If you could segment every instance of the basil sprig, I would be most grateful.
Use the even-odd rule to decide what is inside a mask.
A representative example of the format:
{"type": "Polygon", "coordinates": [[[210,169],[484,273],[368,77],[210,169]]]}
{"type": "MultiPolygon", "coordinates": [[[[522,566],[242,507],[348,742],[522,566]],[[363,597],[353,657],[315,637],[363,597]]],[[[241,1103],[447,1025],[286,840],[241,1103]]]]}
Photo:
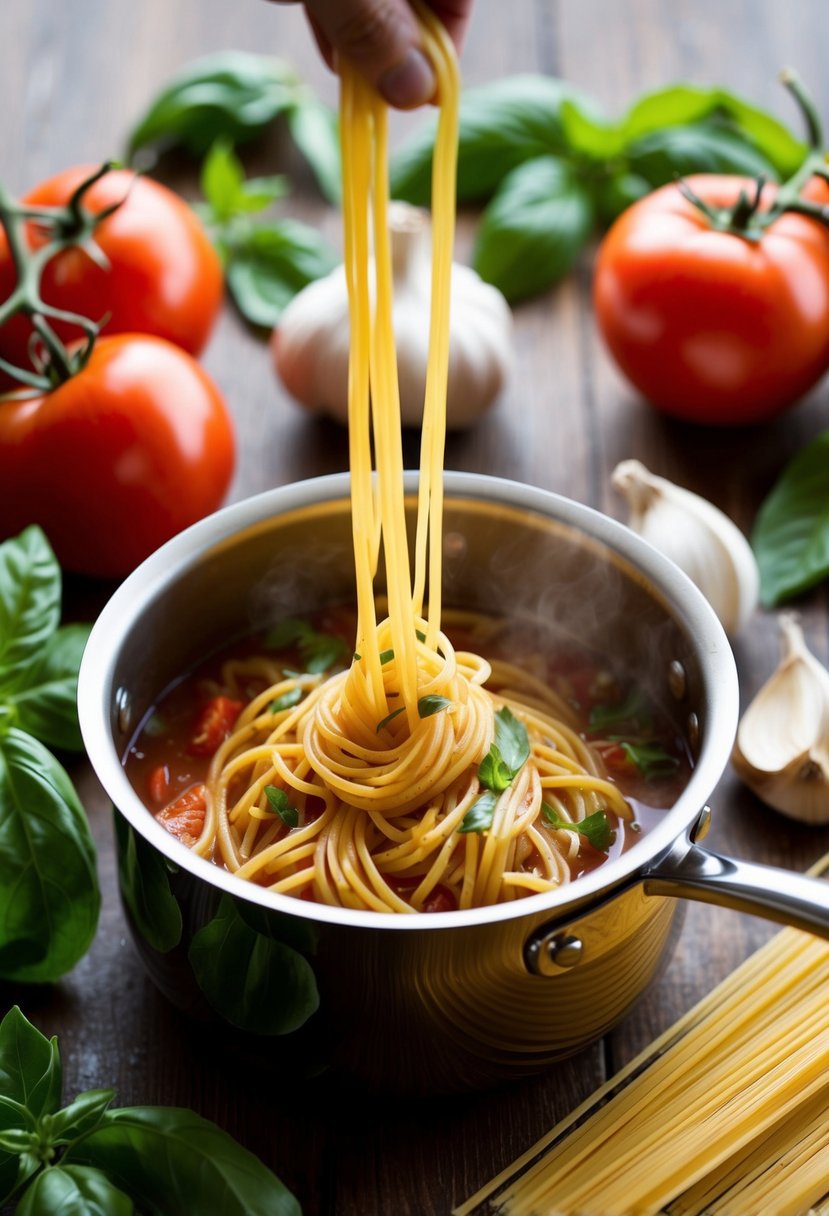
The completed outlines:
{"type": "Polygon", "coordinates": [[[0,978],[25,982],[52,982],[72,968],[88,949],[96,929],[100,906],[95,851],[85,813],[67,773],[49,749],[80,750],[82,745],[77,721],[76,698],[78,670],[89,627],[78,625],[60,626],[61,570],[42,531],[34,525],[0,546],[0,978]]]}
{"type": "Polygon", "coordinates": [[[253,325],[270,329],[277,323],[285,307],[299,290],[332,270],[338,261],[334,251],[315,229],[291,218],[273,219],[252,218],[267,209],[288,191],[287,179],[279,175],[245,179],[244,169],[228,139],[218,139],[211,147],[202,167],[201,186],[205,201],[196,208],[206,225],[223,263],[226,287],[243,317],[253,325]]]}
{"type": "Polygon", "coordinates": [[[324,672],[343,659],[348,649],[343,639],[338,636],[317,631],[305,620],[298,618],[285,618],[267,633],[264,644],[268,650],[280,650],[296,647],[308,673],[317,674],[324,672]]]}
{"type": "Polygon", "coordinates": [[[488,753],[479,764],[478,779],[486,792],[479,796],[466,813],[458,829],[460,833],[483,832],[491,827],[495,809],[501,793],[510,786],[529,757],[530,749],[527,731],[523,723],[505,706],[495,713],[494,741],[488,753]]]}
{"type": "Polygon", "coordinates": [[[611,827],[605,810],[599,810],[579,821],[573,822],[562,819],[548,804],[542,804],[542,811],[543,816],[548,825],[555,830],[567,830],[578,834],[588,841],[593,848],[605,854],[616,839],[616,831],[611,827]]]}
{"type": "Polygon", "coordinates": [[[15,1005],[0,1024],[0,1204],[17,1200],[17,1216],[53,1216],[56,1212],[83,1213],[93,1216],[130,1216],[134,1211],[173,1212],[220,1212],[225,1216],[301,1216],[297,1200],[268,1168],[217,1126],[188,1109],[149,1106],[112,1109],[114,1089],[97,1089],[84,1092],[62,1108],[62,1069],[57,1039],[46,1040],[15,1005]]]}
{"type": "Polygon", "coordinates": [[[769,607],[802,593],[821,582],[829,573],[829,479],[826,472],[829,459],[829,431],[825,431],[799,452],[786,467],[760,508],[751,537],[760,572],[761,598],[764,605],[769,607]]]}
{"type": "MultiPolygon", "coordinates": [[[[610,120],[591,97],[554,78],[521,74],[467,90],[461,98],[458,174],[458,200],[486,203],[473,252],[474,267],[513,302],[541,291],[564,275],[596,229],[609,223],[630,203],[656,187],[695,171],[763,175],[771,179],[786,179],[802,164],[807,148],[772,116],[722,88],[678,84],[641,96],[618,121],[610,120]]],[[[392,189],[395,196],[423,205],[428,199],[435,124],[433,116],[401,147],[392,162],[392,189]]]]}
{"type": "Polygon", "coordinates": [[[201,57],[185,65],[154,100],[135,125],[128,139],[128,160],[152,160],[160,151],[179,147],[199,158],[203,157],[218,139],[237,144],[259,137],[275,122],[283,119],[294,142],[307,161],[325,197],[336,205],[340,196],[340,157],[336,113],[324,105],[290,65],[277,59],[236,50],[227,50],[201,57]]]}

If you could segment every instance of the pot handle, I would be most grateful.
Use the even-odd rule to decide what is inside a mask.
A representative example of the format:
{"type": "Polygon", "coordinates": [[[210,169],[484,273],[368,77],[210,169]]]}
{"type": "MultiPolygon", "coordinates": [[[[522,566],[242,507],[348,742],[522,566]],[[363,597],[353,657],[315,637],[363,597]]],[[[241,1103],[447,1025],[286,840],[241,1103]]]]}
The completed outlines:
{"type": "Polygon", "coordinates": [[[642,878],[646,894],[683,897],[729,907],[798,928],[829,939],[829,883],[776,867],[751,863],[710,852],[682,836],[671,849],[646,867],[642,878]]]}

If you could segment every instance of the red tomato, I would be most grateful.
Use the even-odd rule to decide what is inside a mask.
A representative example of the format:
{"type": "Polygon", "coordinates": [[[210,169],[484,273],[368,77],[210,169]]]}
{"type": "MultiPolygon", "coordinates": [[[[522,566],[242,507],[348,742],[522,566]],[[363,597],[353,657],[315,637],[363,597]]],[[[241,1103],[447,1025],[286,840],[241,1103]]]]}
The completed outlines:
{"type": "MultiPolygon", "coordinates": [[[[45,268],[40,291],[45,302],[99,322],[106,318],[104,329],[108,334],[130,332],[150,333],[165,338],[195,355],[207,342],[222,301],[223,277],[220,260],[195,212],[169,188],[125,170],[107,172],[84,196],[84,207],[96,213],[123,199],[122,205],[95,228],[95,241],[105,257],[109,267],[98,266],[82,248],[70,248],[57,255],[45,268]]],[[[44,206],[65,205],[77,187],[95,171],[91,165],[70,168],[34,188],[23,201],[44,206]]],[[[0,355],[17,366],[29,367],[28,346],[31,325],[19,315],[0,328],[0,355]]],[[[0,301],[9,295],[17,279],[5,237],[0,231],[0,301]]],[[[81,337],[78,328],[57,324],[55,328],[66,342],[81,337]]],[[[42,244],[43,236],[32,231],[32,243],[42,244]]]]}
{"type": "Polygon", "coordinates": [[[193,786],[172,803],[156,814],[155,818],[174,836],[190,847],[196,842],[204,826],[206,814],[206,788],[202,783],[193,786]]]}
{"type": "Polygon", "coordinates": [[[101,577],[124,576],[163,542],[219,506],[232,476],[235,446],[231,420],[217,387],[191,356],[168,342],[142,334],[99,338],[86,368],[46,395],[29,400],[0,402],[0,538],[16,535],[29,523],[41,524],[64,568],[101,577]]]}
{"type": "MultiPolygon", "coordinates": [[[[658,408],[677,417],[704,424],[729,425],[759,422],[788,407],[813,386],[829,366],[829,234],[817,221],[792,213],[777,218],[755,243],[741,236],[715,229],[701,211],[684,197],[677,186],[669,184],[629,207],[612,226],[599,249],[594,281],[594,301],[599,327],[614,358],[634,386],[658,408]]],[[[742,189],[752,196],[757,186],[749,179],[702,174],[688,180],[693,191],[713,209],[734,206],[742,189]]],[[[766,187],[760,209],[767,209],[774,196],[774,187],[766,187]]]]}
{"type": "Polygon", "coordinates": [[[194,755],[210,756],[214,754],[221,744],[230,734],[243,707],[243,703],[223,695],[218,695],[210,700],[201,711],[195,726],[193,735],[188,746],[188,751],[194,755]]]}

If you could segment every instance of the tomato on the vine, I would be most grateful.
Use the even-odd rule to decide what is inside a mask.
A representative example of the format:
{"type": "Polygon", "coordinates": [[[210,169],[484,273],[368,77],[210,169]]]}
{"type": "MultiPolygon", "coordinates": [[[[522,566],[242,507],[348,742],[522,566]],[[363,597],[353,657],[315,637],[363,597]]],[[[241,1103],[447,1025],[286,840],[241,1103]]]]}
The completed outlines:
{"type": "Polygon", "coordinates": [[[51,391],[30,399],[0,401],[0,535],[5,539],[31,523],[41,524],[64,568],[101,577],[119,577],[126,574],[168,538],[217,508],[225,495],[234,467],[235,444],[231,420],[217,386],[192,357],[173,344],[153,336],[132,334],[98,338],[86,365],[51,391]]]}
{"type": "MultiPolygon", "coordinates": [[[[109,334],[130,332],[149,333],[169,340],[194,355],[202,351],[217,317],[223,297],[223,274],[220,260],[197,214],[178,196],[165,186],[127,170],[109,170],[83,193],[83,208],[96,215],[119,203],[118,207],[94,227],[94,242],[102,256],[97,261],[82,247],[62,249],[44,269],[40,291],[44,302],[101,323],[102,331],[109,334]]],[[[76,166],[51,177],[30,191],[22,201],[33,206],[64,207],[81,185],[96,173],[92,166],[76,166]]],[[[23,316],[14,316],[0,328],[0,356],[16,366],[30,366],[28,347],[32,327],[23,316]]],[[[6,238],[0,228],[0,302],[8,297],[16,283],[16,273],[6,238]]],[[[54,328],[65,342],[81,337],[78,327],[58,324],[54,328]]],[[[29,242],[34,247],[45,239],[33,222],[29,227],[29,242]]]]}
{"type": "Polygon", "coordinates": [[[701,175],[661,188],[631,206],[610,228],[599,250],[594,276],[594,302],[599,328],[613,357],[632,384],[656,407],[679,418],[710,425],[735,425],[761,422],[793,404],[815,384],[829,367],[829,232],[813,217],[791,211],[770,215],[778,188],[731,176],[701,175]]]}

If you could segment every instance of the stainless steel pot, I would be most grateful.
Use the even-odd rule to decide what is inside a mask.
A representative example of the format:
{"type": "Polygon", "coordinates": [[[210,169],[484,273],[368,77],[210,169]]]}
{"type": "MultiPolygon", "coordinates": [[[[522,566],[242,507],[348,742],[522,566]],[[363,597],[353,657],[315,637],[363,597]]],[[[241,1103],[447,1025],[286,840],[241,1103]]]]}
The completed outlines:
{"type": "Polygon", "coordinates": [[[444,541],[446,605],[546,619],[602,651],[611,643],[672,708],[696,757],[692,779],[670,812],[631,849],[562,890],[495,907],[407,917],[324,907],[269,893],[193,855],[154,821],[131,786],[120,762],[138,725],[161,691],[222,642],[281,616],[355,597],[347,477],[339,475],[287,486],[228,507],[167,543],[122,584],[97,621],[86,650],[79,685],[80,721],[89,758],[114,804],[122,901],[138,948],[155,982],[178,1007],[223,1026],[223,1033],[266,1058],[310,1070],[332,1065],[374,1084],[424,1092],[481,1086],[538,1070],[592,1042],[616,1022],[653,977],[675,927],[676,896],[727,904],[829,936],[829,891],[816,880],[711,854],[697,843],[708,821],[706,802],[728,760],[738,714],[737,680],[731,652],[716,617],[690,580],[629,530],[590,509],[537,489],[479,475],[447,474],[444,541]]]}

